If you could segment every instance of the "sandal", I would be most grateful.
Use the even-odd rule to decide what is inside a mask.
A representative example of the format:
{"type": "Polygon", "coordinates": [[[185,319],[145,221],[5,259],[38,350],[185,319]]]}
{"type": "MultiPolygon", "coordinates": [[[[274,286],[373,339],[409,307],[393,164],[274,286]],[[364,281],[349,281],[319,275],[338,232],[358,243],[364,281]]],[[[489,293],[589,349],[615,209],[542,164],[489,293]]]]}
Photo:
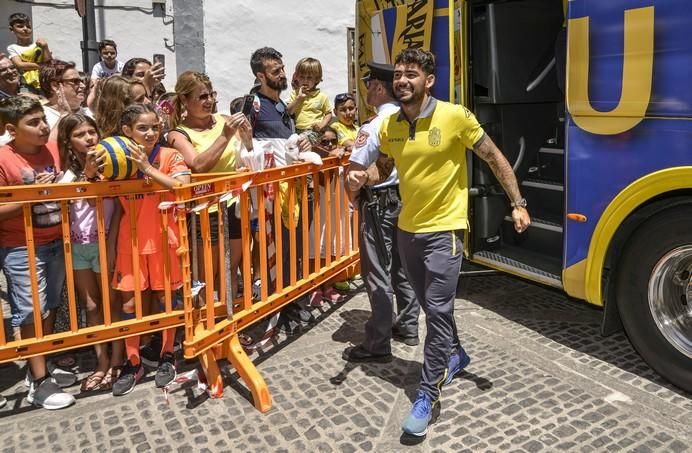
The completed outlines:
{"type": "Polygon", "coordinates": [[[120,376],[123,368],[123,364],[118,366],[112,366],[109,370],[109,378],[111,382],[115,382],[120,376]]]}
{"type": "Polygon", "coordinates": [[[101,385],[105,378],[107,373],[100,371],[95,371],[84,379],[81,384],[80,389],[83,392],[101,390],[101,385]]]}
{"type": "Polygon", "coordinates": [[[102,380],[99,386],[98,390],[111,390],[114,382],[116,381],[120,373],[120,369],[123,368],[119,366],[117,367],[113,367],[108,370],[102,380]]]}

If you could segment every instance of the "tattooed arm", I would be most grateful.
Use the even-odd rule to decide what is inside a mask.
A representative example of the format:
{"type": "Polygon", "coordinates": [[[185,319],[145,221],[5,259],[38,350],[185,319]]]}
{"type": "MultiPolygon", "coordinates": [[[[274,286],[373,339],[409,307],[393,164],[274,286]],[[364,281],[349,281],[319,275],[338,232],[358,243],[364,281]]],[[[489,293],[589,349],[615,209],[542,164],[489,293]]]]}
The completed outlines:
{"type": "MultiPolygon", "coordinates": [[[[511,201],[516,202],[522,199],[515,175],[509,163],[502,153],[497,147],[489,136],[485,135],[474,147],[473,152],[488,164],[493,173],[498,180],[511,201]]],[[[512,215],[515,225],[516,232],[523,232],[531,224],[529,214],[525,208],[515,207],[512,211],[512,215]]]]}

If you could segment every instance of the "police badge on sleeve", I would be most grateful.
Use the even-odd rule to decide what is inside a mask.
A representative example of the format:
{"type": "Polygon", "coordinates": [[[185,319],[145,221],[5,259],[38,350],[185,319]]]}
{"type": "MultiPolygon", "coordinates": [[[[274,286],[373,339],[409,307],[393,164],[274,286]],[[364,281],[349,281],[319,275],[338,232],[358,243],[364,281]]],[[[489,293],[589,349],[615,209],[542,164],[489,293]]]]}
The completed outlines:
{"type": "Polygon", "coordinates": [[[359,148],[365,145],[369,136],[369,135],[366,131],[362,130],[361,129],[358,133],[355,143],[355,147],[359,148]]]}

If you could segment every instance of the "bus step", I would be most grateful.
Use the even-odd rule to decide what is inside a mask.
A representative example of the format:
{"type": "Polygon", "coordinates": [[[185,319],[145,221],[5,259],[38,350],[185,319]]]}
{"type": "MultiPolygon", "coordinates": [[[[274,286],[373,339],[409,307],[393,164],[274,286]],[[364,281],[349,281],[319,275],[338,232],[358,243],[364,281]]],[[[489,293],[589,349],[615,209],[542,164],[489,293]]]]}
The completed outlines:
{"type": "Polygon", "coordinates": [[[550,256],[561,256],[563,239],[563,228],[561,224],[554,221],[533,217],[531,219],[531,224],[527,230],[520,234],[514,229],[514,222],[511,216],[506,216],[502,227],[503,239],[503,244],[511,245],[530,250],[550,256]]]}
{"type": "Polygon", "coordinates": [[[533,253],[523,250],[519,250],[515,247],[505,246],[498,250],[494,251],[481,251],[474,254],[472,260],[477,263],[515,275],[523,277],[554,287],[562,289],[562,282],[559,273],[561,267],[559,261],[556,261],[541,254],[533,253]]]}
{"type": "Polygon", "coordinates": [[[538,179],[526,179],[521,182],[521,192],[524,198],[526,198],[528,204],[527,208],[532,216],[543,219],[561,219],[563,215],[564,197],[563,185],[561,183],[538,179]]]}

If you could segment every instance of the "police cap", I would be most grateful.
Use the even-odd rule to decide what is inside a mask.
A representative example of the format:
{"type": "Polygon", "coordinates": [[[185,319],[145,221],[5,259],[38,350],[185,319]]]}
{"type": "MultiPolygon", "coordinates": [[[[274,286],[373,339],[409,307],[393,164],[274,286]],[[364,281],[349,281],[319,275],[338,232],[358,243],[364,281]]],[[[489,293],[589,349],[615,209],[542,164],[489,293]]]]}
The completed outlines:
{"type": "Polygon", "coordinates": [[[388,82],[392,82],[394,77],[394,66],[389,64],[383,63],[378,63],[371,61],[367,63],[369,72],[363,79],[364,82],[368,82],[370,80],[379,80],[388,82]]]}

